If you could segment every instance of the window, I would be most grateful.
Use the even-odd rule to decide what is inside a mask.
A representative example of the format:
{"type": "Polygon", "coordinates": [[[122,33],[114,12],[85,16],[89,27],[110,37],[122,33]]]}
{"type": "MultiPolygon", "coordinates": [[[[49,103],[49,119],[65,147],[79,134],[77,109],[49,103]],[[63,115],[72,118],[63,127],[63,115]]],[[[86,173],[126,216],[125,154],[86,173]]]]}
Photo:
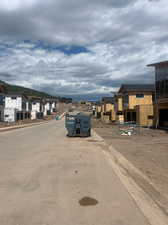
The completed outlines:
{"type": "Polygon", "coordinates": [[[118,111],[117,114],[118,115],[122,115],[124,113],[122,111],[118,111]]]}
{"type": "Polygon", "coordinates": [[[148,115],[148,119],[154,119],[154,116],[150,115],[148,115]]]}
{"type": "Polygon", "coordinates": [[[2,96],[0,96],[0,105],[4,105],[4,97],[2,96]]]}
{"type": "Polygon", "coordinates": [[[124,97],[124,103],[128,103],[129,101],[129,99],[128,94],[125,94],[124,97]]]}
{"type": "Polygon", "coordinates": [[[136,94],[136,98],[144,98],[144,94],[136,94]]]}
{"type": "Polygon", "coordinates": [[[162,66],[164,67],[156,67],[156,97],[159,98],[168,98],[168,67],[166,66],[162,66]]]}
{"type": "Polygon", "coordinates": [[[16,100],[18,98],[16,97],[11,97],[12,100],[16,100]]]}

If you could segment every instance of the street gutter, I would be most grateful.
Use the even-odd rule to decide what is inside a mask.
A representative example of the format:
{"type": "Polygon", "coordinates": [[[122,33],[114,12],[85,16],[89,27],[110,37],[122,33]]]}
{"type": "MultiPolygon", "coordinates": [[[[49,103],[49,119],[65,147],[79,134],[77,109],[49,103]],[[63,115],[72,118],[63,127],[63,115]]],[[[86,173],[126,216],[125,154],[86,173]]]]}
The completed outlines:
{"type": "MultiPolygon", "coordinates": [[[[10,131],[13,130],[23,128],[34,126],[43,124],[48,123],[53,120],[55,120],[53,119],[51,120],[50,120],[39,122],[31,123],[27,124],[17,125],[6,127],[4,127],[0,128],[0,132],[10,131]]],[[[59,116],[60,118],[60,120],[64,118],[65,114],[65,112],[63,113],[59,116]]]]}
{"type": "Polygon", "coordinates": [[[6,127],[4,127],[0,128],[0,132],[4,132],[13,130],[18,129],[29,127],[30,127],[43,124],[50,122],[52,120],[47,120],[49,121],[46,121],[34,123],[25,124],[12,126],[6,127]]]}

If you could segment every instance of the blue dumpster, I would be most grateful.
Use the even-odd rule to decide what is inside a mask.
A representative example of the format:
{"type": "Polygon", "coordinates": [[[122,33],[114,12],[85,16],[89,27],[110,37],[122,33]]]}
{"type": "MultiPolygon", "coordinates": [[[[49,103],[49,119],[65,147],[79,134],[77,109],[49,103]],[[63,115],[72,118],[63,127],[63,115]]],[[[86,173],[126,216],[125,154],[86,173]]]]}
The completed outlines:
{"type": "Polygon", "coordinates": [[[66,114],[65,119],[65,126],[68,132],[67,136],[74,137],[76,136],[81,137],[89,137],[91,134],[91,119],[90,115],[88,115],[84,113],[78,113],[74,115],[72,114],[66,114]]]}

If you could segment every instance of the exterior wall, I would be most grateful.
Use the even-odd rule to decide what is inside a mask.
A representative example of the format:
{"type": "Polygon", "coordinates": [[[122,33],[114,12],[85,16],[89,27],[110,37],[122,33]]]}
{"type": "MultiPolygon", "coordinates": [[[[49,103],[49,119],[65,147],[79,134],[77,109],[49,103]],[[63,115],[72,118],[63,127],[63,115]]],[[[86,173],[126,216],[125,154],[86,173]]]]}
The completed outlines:
{"type": "Polygon", "coordinates": [[[44,116],[46,116],[48,111],[50,111],[51,113],[52,106],[50,102],[46,102],[48,103],[45,103],[44,108],[44,116]]]}
{"type": "Polygon", "coordinates": [[[102,121],[106,123],[109,123],[110,121],[110,115],[102,115],[101,118],[102,121]]]}
{"type": "Polygon", "coordinates": [[[155,68],[156,88],[156,98],[158,99],[162,99],[167,98],[168,101],[168,65],[163,65],[161,66],[156,66],[155,68]]]}
{"type": "Polygon", "coordinates": [[[26,109],[24,109],[28,112],[30,112],[32,109],[31,103],[28,101],[26,101],[26,109]]]}
{"type": "Polygon", "coordinates": [[[141,105],[148,105],[153,104],[152,94],[144,94],[144,98],[138,98],[137,99],[136,94],[130,94],[129,96],[128,109],[133,109],[136,107],[134,106],[141,105]]]}
{"type": "Polygon", "coordinates": [[[37,116],[36,118],[37,112],[35,111],[31,111],[31,119],[33,120],[37,118],[37,116]]]}
{"type": "Polygon", "coordinates": [[[12,108],[5,108],[4,111],[4,122],[15,122],[16,120],[16,110],[12,108]]]}
{"type": "Polygon", "coordinates": [[[22,111],[22,97],[16,97],[16,99],[12,99],[12,97],[10,96],[8,97],[7,95],[5,98],[5,108],[17,109],[18,111],[22,111]]]}
{"type": "Polygon", "coordinates": [[[29,111],[29,102],[26,102],[26,111],[29,111]]]}
{"type": "Polygon", "coordinates": [[[123,100],[121,96],[116,96],[115,107],[114,105],[115,117],[115,121],[121,123],[123,123],[124,119],[123,112],[123,100]]]}
{"type": "Polygon", "coordinates": [[[53,102],[52,105],[52,109],[56,108],[56,102],[53,102]]]}
{"type": "Polygon", "coordinates": [[[41,103],[39,102],[34,102],[36,103],[32,103],[32,111],[40,112],[41,110],[40,109],[41,103]]]}
{"type": "Polygon", "coordinates": [[[136,107],[133,108],[135,109],[127,109],[123,111],[124,121],[125,122],[132,122],[136,123],[136,116],[137,118],[136,111],[136,107]]]}
{"type": "Polygon", "coordinates": [[[4,107],[2,106],[0,106],[0,122],[3,122],[4,120],[4,107]]]}
{"type": "MultiPolygon", "coordinates": [[[[168,110],[168,100],[167,102],[161,103],[156,103],[154,106],[154,125],[155,127],[159,127],[160,123],[160,119],[159,116],[160,118],[159,114],[160,110],[164,109],[167,110],[168,110]]],[[[168,127],[168,125],[166,121],[165,122],[165,127],[168,127]]],[[[167,122],[168,120],[168,113],[167,115],[167,122]]]]}
{"type": "Polygon", "coordinates": [[[118,97],[117,102],[117,111],[123,111],[123,102],[122,97],[118,97]]]}
{"type": "Polygon", "coordinates": [[[105,113],[105,104],[102,104],[101,106],[101,110],[102,114],[105,113]]]}
{"type": "Polygon", "coordinates": [[[116,121],[120,123],[124,123],[124,115],[116,115],[116,121]]]}
{"type": "Polygon", "coordinates": [[[98,118],[102,117],[101,116],[101,106],[99,105],[96,106],[96,111],[95,116],[98,118]]]}
{"type": "Polygon", "coordinates": [[[138,105],[140,106],[136,106],[136,119],[137,117],[136,123],[141,126],[149,126],[149,127],[154,125],[154,106],[152,105],[138,105]]]}
{"type": "Polygon", "coordinates": [[[114,105],[113,108],[111,111],[111,121],[115,121],[116,119],[116,114],[114,109],[114,105]]]}
{"type": "Polygon", "coordinates": [[[51,105],[51,111],[53,114],[54,109],[56,109],[56,102],[53,102],[51,105]]]}
{"type": "Polygon", "coordinates": [[[112,112],[110,111],[113,110],[114,110],[114,104],[110,103],[103,103],[102,106],[102,110],[101,108],[102,113],[112,112]]]}
{"type": "Polygon", "coordinates": [[[45,109],[47,110],[51,110],[51,105],[48,101],[45,105],[45,109]]]}
{"type": "Polygon", "coordinates": [[[106,103],[105,106],[105,112],[111,112],[109,111],[114,110],[114,105],[110,103],[106,103]]]}
{"type": "Polygon", "coordinates": [[[100,113],[101,111],[101,106],[96,106],[96,112],[100,113]]]}

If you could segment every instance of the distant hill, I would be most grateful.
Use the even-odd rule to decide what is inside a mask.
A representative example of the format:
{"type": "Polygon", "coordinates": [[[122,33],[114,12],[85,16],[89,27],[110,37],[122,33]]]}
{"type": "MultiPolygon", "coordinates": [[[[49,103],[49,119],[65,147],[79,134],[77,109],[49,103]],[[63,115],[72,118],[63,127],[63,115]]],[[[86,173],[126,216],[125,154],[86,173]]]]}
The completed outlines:
{"type": "Polygon", "coordinates": [[[56,96],[52,96],[44,92],[38,91],[33,89],[22,87],[23,86],[12,85],[0,80],[0,93],[9,93],[18,94],[16,93],[23,94],[29,96],[44,97],[48,98],[52,98],[56,96]]]}
{"type": "Polygon", "coordinates": [[[65,102],[68,103],[72,102],[72,98],[68,98],[64,97],[56,96],[49,95],[48,93],[39,91],[33,89],[27,88],[21,86],[13,85],[7,83],[1,80],[0,81],[0,93],[6,93],[19,94],[23,94],[27,96],[39,97],[44,98],[58,98],[61,102],[65,102]]]}

